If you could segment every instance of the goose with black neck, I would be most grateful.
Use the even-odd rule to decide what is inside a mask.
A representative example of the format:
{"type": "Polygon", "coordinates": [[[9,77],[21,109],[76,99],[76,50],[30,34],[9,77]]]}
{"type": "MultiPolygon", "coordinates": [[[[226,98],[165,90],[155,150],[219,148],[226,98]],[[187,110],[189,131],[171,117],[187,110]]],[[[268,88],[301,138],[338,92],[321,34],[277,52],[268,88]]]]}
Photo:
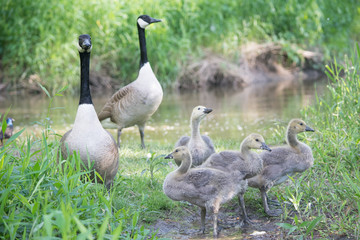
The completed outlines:
{"type": "MultiPolygon", "coordinates": [[[[110,189],[118,169],[119,161],[119,155],[115,140],[110,133],[105,130],[98,119],[91,97],[89,83],[89,77],[90,55],[92,48],[90,35],[84,34],[79,36],[79,44],[78,48],[80,57],[81,78],[80,95],[79,104],[73,127],[72,129],[65,133],[61,140],[61,153],[63,158],[67,159],[70,154],[77,151],[85,167],[86,166],[93,166],[93,170],[99,173],[102,179],[98,178],[96,182],[100,183],[104,182],[108,190],[110,189]]],[[[94,173],[91,177],[95,180],[94,173]]]]}
{"type": "Polygon", "coordinates": [[[146,122],[154,113],[158,108],[161,103],[163,95],[163,90],[152,69],[148,60],[147,53],[145,33],[145,28],[154,23],[162,21],[146,15],[140,15],[137,20],[137,26],[139,39],[140,55],[140,68],[138,76],[136,80],[118,90],[106,103],[98,115],[100,121],[110,118],[110,121],[118,125],[118,134],[117,139],[118,143],[118,147],[120,147],[122,129],[136,125],[138,126],[140,135],[142,148],[145,148],[144,137],[144,131],[146,122]]]}

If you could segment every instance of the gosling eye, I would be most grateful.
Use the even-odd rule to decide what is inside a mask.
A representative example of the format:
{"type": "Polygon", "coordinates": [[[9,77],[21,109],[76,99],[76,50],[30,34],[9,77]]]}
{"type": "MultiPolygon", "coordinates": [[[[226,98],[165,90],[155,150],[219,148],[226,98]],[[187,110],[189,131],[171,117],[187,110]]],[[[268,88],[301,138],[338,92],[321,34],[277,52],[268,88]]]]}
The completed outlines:
{"type": "Polygon", "coordinates": [[[259,139],[256,139],[257,142],[259,142],[259,139]]]}
{"type": "Polygon", "coordinates": [[[197,109],[200,110],[200,107],[197,109]]]}
{"type": "Polygon", "coordinates": [[[175,152],[178,152],[180,150],[175,150],[175,152]]]}
{"type": "Polygon", "coordinates": [[[304,123],[300,123],[301,127],[303,124],[304,123]]]}

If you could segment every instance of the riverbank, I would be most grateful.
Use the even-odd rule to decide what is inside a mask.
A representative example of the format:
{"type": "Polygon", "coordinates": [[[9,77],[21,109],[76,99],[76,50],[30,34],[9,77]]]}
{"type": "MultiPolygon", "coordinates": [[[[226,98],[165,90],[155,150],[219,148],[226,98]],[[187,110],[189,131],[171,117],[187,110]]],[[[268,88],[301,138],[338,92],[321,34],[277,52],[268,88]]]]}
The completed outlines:
{"type": "MultiPolygon", "coordinates": [[[[206,238],[212,234],[210,228],[205,236],[199,236],[193,231],[197,226],[181,221],[199,222],[195,207],[189,207],[186,203],[173,202],[162,193],[162,182],[167,173],[175,168],[174,164],[160,157],[173,149],[173,142],[163,143],[148,141],[148,150],[140,150],[137,137],[128,139],[120,152],[120,167],[113,189],[108,199],[104,186],[81,181],[79,177],[85,173],[76,171],[73,166],[80,160],[76,157],[69,160],[63,172],[56,161],[60,136],[52,135],[52,131],[45,130],[40,136],[29,136],[17,141],[7,142],[6,147],[0,150],[1,202],[0,212],[2,219],[0,226],[3,238],[9,239],[22,238],[33,238],[47,236],[59,237],[72,239],[81,236],[92,238],[153,239],[159,237],[173,237],[161,229],[155,231],[158,221],[174,222],[175,230],[180,226],[185,226],[185,237],[206,238]]],[[[311,237],[317,238],[352,239],[359,238],[359,202],[360,170],[358,162],[359,155],[360,70],[360,53],[351,59],[345,59],[348,65],[328,67],[328,71],[332,84],[328,86],[330,94],[324,97],[319,97],[314,105],[301,110],[301,117],[317,131],[302,135],[298,137],[313,149],[315,161],[314,166],[290,182],[272,189],[269,197],[276,197],[283,205],[284,215],[269,219],[263,216],[259,194],[251,189],[245,196],[245,200],[248,204],[251,218],[257,223],[263,238],[281,236],[292,239],[311,237]],[[269,225],[274,227],[273,231],[260,228],[269,225]],[[339,76],[340,70],[346,73],[344,77],[339,76]],[[279,226],[275,223],[286,223],[279,226]]],[[[254,122],[258,131],[266,136],[266,142],[270,145],[283,142],[287,122],[274,121],[271,128],[254,122]],[[265,129],[271,130],[268,134],[264,134],[265,129]]],[[[225,218],[225,227],[238,218],[235,200],[224,206],[225,218]]],[[[234,232],[224,229],[222,237],[261,239],[240,228],[234,232]]],[[[230,141],[223,139],[215,139],[216,150],[237,149],[240,141],[230,141]]]]}

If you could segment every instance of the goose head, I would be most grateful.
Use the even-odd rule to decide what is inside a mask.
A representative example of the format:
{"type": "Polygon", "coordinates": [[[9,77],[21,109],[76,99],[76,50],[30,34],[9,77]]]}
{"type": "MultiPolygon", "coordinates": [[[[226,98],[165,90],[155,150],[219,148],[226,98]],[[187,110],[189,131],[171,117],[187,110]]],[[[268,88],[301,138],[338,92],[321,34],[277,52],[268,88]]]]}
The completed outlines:
{"type": "Polygon", "coordinates": [[[162,21],[160,19],[156,19],[151,17],[147,15],[142,15],[140,16],[139,16],[137,20],[138,26],[144,29],[148,26],[153,23],[160,22],[162,21]]]}
{"type": "Polygon", "coordinates": [[[181,146],[179,147],[178,147],[171,153],[166,156],[165,159],[173,159],[177,161],[181,162],[189,157],[190,157],[190,153],[187,147],[185,146],[181,146]]]}
{"type": "Polygon", "coordinates": [[[7,126],[13,126],[13,122],[16,120],[12,118],[7,118],[6,120],[7,126]]]}
{"type": "Polygon", "coordinates": [[[212,112],[212,109],[211,108],[207,108],[203,106],[198,106],[194,108],[192,112],[191,119],[200,121],[204,118],[207,117],[205,116],[212,112]]]}
{"type": "Polygon", "coordinates": [[[296,134],[303,132],[308,131],[314,132],[315,130],[308,126],[306,124],[303,120],[299,119],[292,119],[289,124],[289,131],[290,131],[296,134]]]}
{"type": "Polygon", "coordinates": [[[83,34],[79,36],[78,49],[80,53],[84,53],[85,52],[90,53],[92,48],[91,39],[90,35],[86,34],[83,34]]]}
{"type": "Polygon", "coordinates": [[[252,133],[245,139],[244,144],[249,148],[256,149],[260,149],[270,151],[272,150],[265,144],[265,141],[261,134],[252,133]]]}

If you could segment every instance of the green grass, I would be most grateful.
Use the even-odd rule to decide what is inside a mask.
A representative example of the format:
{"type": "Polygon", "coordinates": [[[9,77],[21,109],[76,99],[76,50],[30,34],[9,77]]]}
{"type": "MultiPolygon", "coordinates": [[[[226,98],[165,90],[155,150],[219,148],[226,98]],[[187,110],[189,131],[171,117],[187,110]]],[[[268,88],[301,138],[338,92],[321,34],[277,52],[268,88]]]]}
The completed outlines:
{"type": "MultiPolygon", "coordinates": [[[[40,239],[48,237],[70,239],[80,238],[89,239],[134,239],[156,238],[149,231],[148,224],[171,214],[171,218],[178,218],[189,213],[183,213],[183,203],[170,201],[162,192],[162,183],[167,173],[173,169],[165,159],[155,157],[171,152],[173,147],[171,143],[163,145],[153,141],[148,142],[148,150],[140,150],[138,137],[124,145],[120,152],[120,166],[110,198],[103,186],[80,180],[88,173],[75,170],[79,168],[79,159],[76,155],[63,163],[64,169],[57,163],[59,141],[60,137],[52,134],[51,126],[45,124],[42,137],[21,136],[21,130],[0,149],[0,239],[40,239]]],[[[299,138],[313,148],[315,161],[314,166],[290,182],[271,189],[271,194],[277,196],[281,201],[286,203],[282,217],[278,219],[291,238],[320,237],[326,238],[344,236],[355,239],[360,237],[360,168],[358,162],[360,158],[360,134],[359,130],[360,96],[360,50],[356,49],[352,57],[344,59],[345,65],[339,65],[335,59],[333,65],[327,67],[330,81],[327,95],[318,99],[314,105],[302,110],[302,117],[317,132],[300,134],[299,138]]],[[[275,126],[269,132],[267,128],[265,138],[267,143],[279,143],[283,141],[286,124],[275,126]]],[[[222,139],[216,142],[217,150],[230,149],[238,149],[239,143],[222,139]]],[[[260,206],[259,195],[250,190],[245,201],[256,200],[260,206]]],[[[263,211],[259,206],[259,214],[263,211]]]]}
{"type": "Polygon", "coordinates": [[[116,1],[81,0],[76,2],[64,0],[59,1],[23,0],[2,0],[0,12],[0,58],[4,81],[16,86],[34,74],[39,76],[43,85],[51,89],[59,89],[68,85],[70,91],[77,92],[79,68],[76,43],[79,34],[87,33],[91,35],[93,44],[92,59],[92,70],[112,76],[122,84],[128,83],[136,78],[138,69],[139,59],[138,41],[136,25],[136,18],[141,14],[147,14],[165,21],[149,27],[147,31],[149,58],[153,68],[163,86],[168,86],[173,83],[181,70],[191,61],[203,57],[205,49],[228,57],[235,61],[239,58],[241,45],[250,41],[263,42],[272,41],[282,43],[292,60],[298,61],[290,45],[307,49],[320,49],[327,57],[348,52],[349,39],[357,40],[360,31],[359,22],[360,3],[356,0],[342,1],[312,0],[234,1],[230,0],[214,1],[195,0],[153,1],[148,0],[116,1]]]}

